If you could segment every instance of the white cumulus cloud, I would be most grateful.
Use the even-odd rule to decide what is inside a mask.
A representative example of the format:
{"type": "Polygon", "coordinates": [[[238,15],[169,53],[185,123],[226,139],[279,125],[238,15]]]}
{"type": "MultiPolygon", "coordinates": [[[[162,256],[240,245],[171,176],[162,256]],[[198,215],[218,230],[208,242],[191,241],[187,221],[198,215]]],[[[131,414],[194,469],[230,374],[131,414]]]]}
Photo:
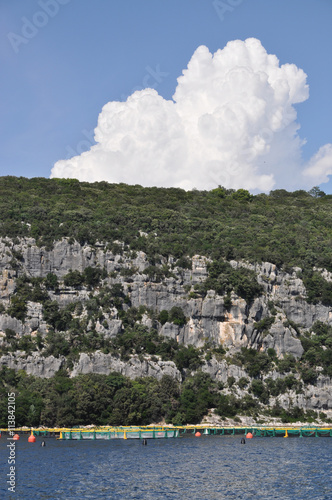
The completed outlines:
{"type": "Polygon", "coordinates": [[[251,38],[244,41],[236,40],[228,43],[225,48],[211,54],[207,47],[201,46],[196,50],[179,80],[172,100],[166,100],[154,90],[149,88],[135,92],[124,102],[109,102],[102,108],[95,131],[95,143],[90,150],[72,158],[56,162],[51,173],[51,177],[75,178],[86,181],[106,181],[155,186],[209,189],[221,185],[230,188],[244,188],[254,191],[266,191],[278,187],[289,189],[312,186],[328,180],[328,175],[332,174],[332,144],[320,148],[317,154],[306,165],[302,160],[301,150],[305,141],[301,140],[298,134],[297,112],[293,105],[308,100],[309,92],[305,73],[293,64],[280,65],[276,56],[267,53],[259,40],[251,38]]]}
{"type": "Polygon", "coordinates": [[[316,185],[325,182],[329,181],[328,175],[332,175],[332,144],[326,144],[320,148],[316,154],[312,157],[304,171],[304,176],[306,176],[311,183],[316,185]]]}

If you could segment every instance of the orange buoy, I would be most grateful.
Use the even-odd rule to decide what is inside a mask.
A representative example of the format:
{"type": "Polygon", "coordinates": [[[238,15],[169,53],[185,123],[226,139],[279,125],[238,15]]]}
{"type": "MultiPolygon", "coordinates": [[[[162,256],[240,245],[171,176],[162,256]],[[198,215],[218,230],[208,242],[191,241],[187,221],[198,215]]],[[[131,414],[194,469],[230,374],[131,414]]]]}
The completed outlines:
{"type": "Polygon", "coordinates": [[[20,438],[21,437],[17,434],[16,433],[13,437],[13,441],[14,440],[18,441],[20,438]]]}
{"type": "Polygon", "coordinates": [[[195,437],[201,437],[201,434],[198,430],[195,434],[195,437]]]}
{"type": "Polygon", "coordinates": [[[253,434],[250,432],[249,431],[246,435],[247,440],[248,439],[252,439],[253,438],[253,434]]]}
{"type": "Polygon", "coordinates": [[[33,434],[32,432],[28,439],[28,443],[29,442],[33,443],[36,442],[36,438],[33,434]]]}

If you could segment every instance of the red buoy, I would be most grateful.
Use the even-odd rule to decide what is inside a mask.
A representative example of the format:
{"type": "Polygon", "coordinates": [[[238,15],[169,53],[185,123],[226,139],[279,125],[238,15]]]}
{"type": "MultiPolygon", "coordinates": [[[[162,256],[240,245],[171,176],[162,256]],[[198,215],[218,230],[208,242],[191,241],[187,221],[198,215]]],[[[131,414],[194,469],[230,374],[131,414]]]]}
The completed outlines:
{"type": "Polygon", "coordinates": [[[13,437],[13,441],[14,440],[18,441],[20,438],[21,437],[17,434],[16,433],[13,437]]]}
{"type": "Polygon", "coordinates": [[[36,437],[32,434],[31,434],[28,439],[28,443],[29,442],[33,443],[36,442],[36,437]]]}
{"type": "Polygon", "coordinates": [[[201,437],[201,434],[198,430],[195,434],[195,437],[201,437]]]}
{"type": "Polygon", "coordinates": [[[249,431],[246,435],[247,440],[248,439],[252,439],[253,438],[253,434],[250,432],[249,431]]]}

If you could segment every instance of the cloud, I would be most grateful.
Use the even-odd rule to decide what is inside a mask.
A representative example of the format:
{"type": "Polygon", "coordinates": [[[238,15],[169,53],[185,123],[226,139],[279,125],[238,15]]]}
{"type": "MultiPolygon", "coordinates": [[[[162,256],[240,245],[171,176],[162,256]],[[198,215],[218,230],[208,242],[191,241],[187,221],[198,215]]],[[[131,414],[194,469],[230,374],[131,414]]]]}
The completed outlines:
{"type": "Polygon", "coordinates": [[[315,184],[315,185],[329,181],[328,175],[332,175],[332,144],[327,144],[322,146],[318,151],[312,158],[305,169],[303,173],[308,179],[312,185],[315,184]]]}
{"type": "Polygon", "coordinates": [[[209,189],[221,185],[230,188],[244,188],[254,191],[268,191],[273,188],[286,188],[312,187],[313,180],[316,184],[328,181],[327,175],[332,173],[332,144],[324,145],[306,166],[303,162],[301,152],[304,142],[298,135],[299,127],[295,105],[308,99],[309,91],[305,73],[293,64],[280,65],[276,56],[267,53],[259,40],[251,38],[244,41],[236,40],[228,43],[225,48],[211,54],[207,47],[201,46],[197,49],[180,77],[172,100],[166,100],[154,90],[149,88],[135,92],[124,102],[109,102],[102,108],[95,131],[95,144],[88,151],[69,159],[56,162],[51,173],[51,177],[65,177],[88,181],[103,180],[148,186],[155,186],[209,189]]]}

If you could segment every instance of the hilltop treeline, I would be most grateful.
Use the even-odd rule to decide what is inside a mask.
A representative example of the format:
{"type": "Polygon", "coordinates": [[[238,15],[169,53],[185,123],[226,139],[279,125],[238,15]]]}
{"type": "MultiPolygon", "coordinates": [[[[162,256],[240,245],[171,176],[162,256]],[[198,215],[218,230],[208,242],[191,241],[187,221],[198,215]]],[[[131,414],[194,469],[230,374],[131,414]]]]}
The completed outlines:
{"type": "Polygon", "coordinates": [[[74,179],[60,179],[0,177],[0,237],[34,237],[39,245],[52,246],[54,241],[65,237],[92,245],[99,241],[107,242],[116,251],[121,251],[121,247],[116,242],[121,241],[132,250],[142,250],[152,259],[157,255],[172,255],[179,258],[185,255],[201,254],[217,259],[244,259],[255,262],[268,261],[284,267],[297,266],[304,268],[322,267],[332,271],[332,197],[315,188],[308,192],[301,190],[290,193],[284,190],[276,190],[266,194],[251,195],[248,191],[217,188],[210,191],[187,191],[177,188],[144,188],[138,185],[80,182],[74,179]]]}

